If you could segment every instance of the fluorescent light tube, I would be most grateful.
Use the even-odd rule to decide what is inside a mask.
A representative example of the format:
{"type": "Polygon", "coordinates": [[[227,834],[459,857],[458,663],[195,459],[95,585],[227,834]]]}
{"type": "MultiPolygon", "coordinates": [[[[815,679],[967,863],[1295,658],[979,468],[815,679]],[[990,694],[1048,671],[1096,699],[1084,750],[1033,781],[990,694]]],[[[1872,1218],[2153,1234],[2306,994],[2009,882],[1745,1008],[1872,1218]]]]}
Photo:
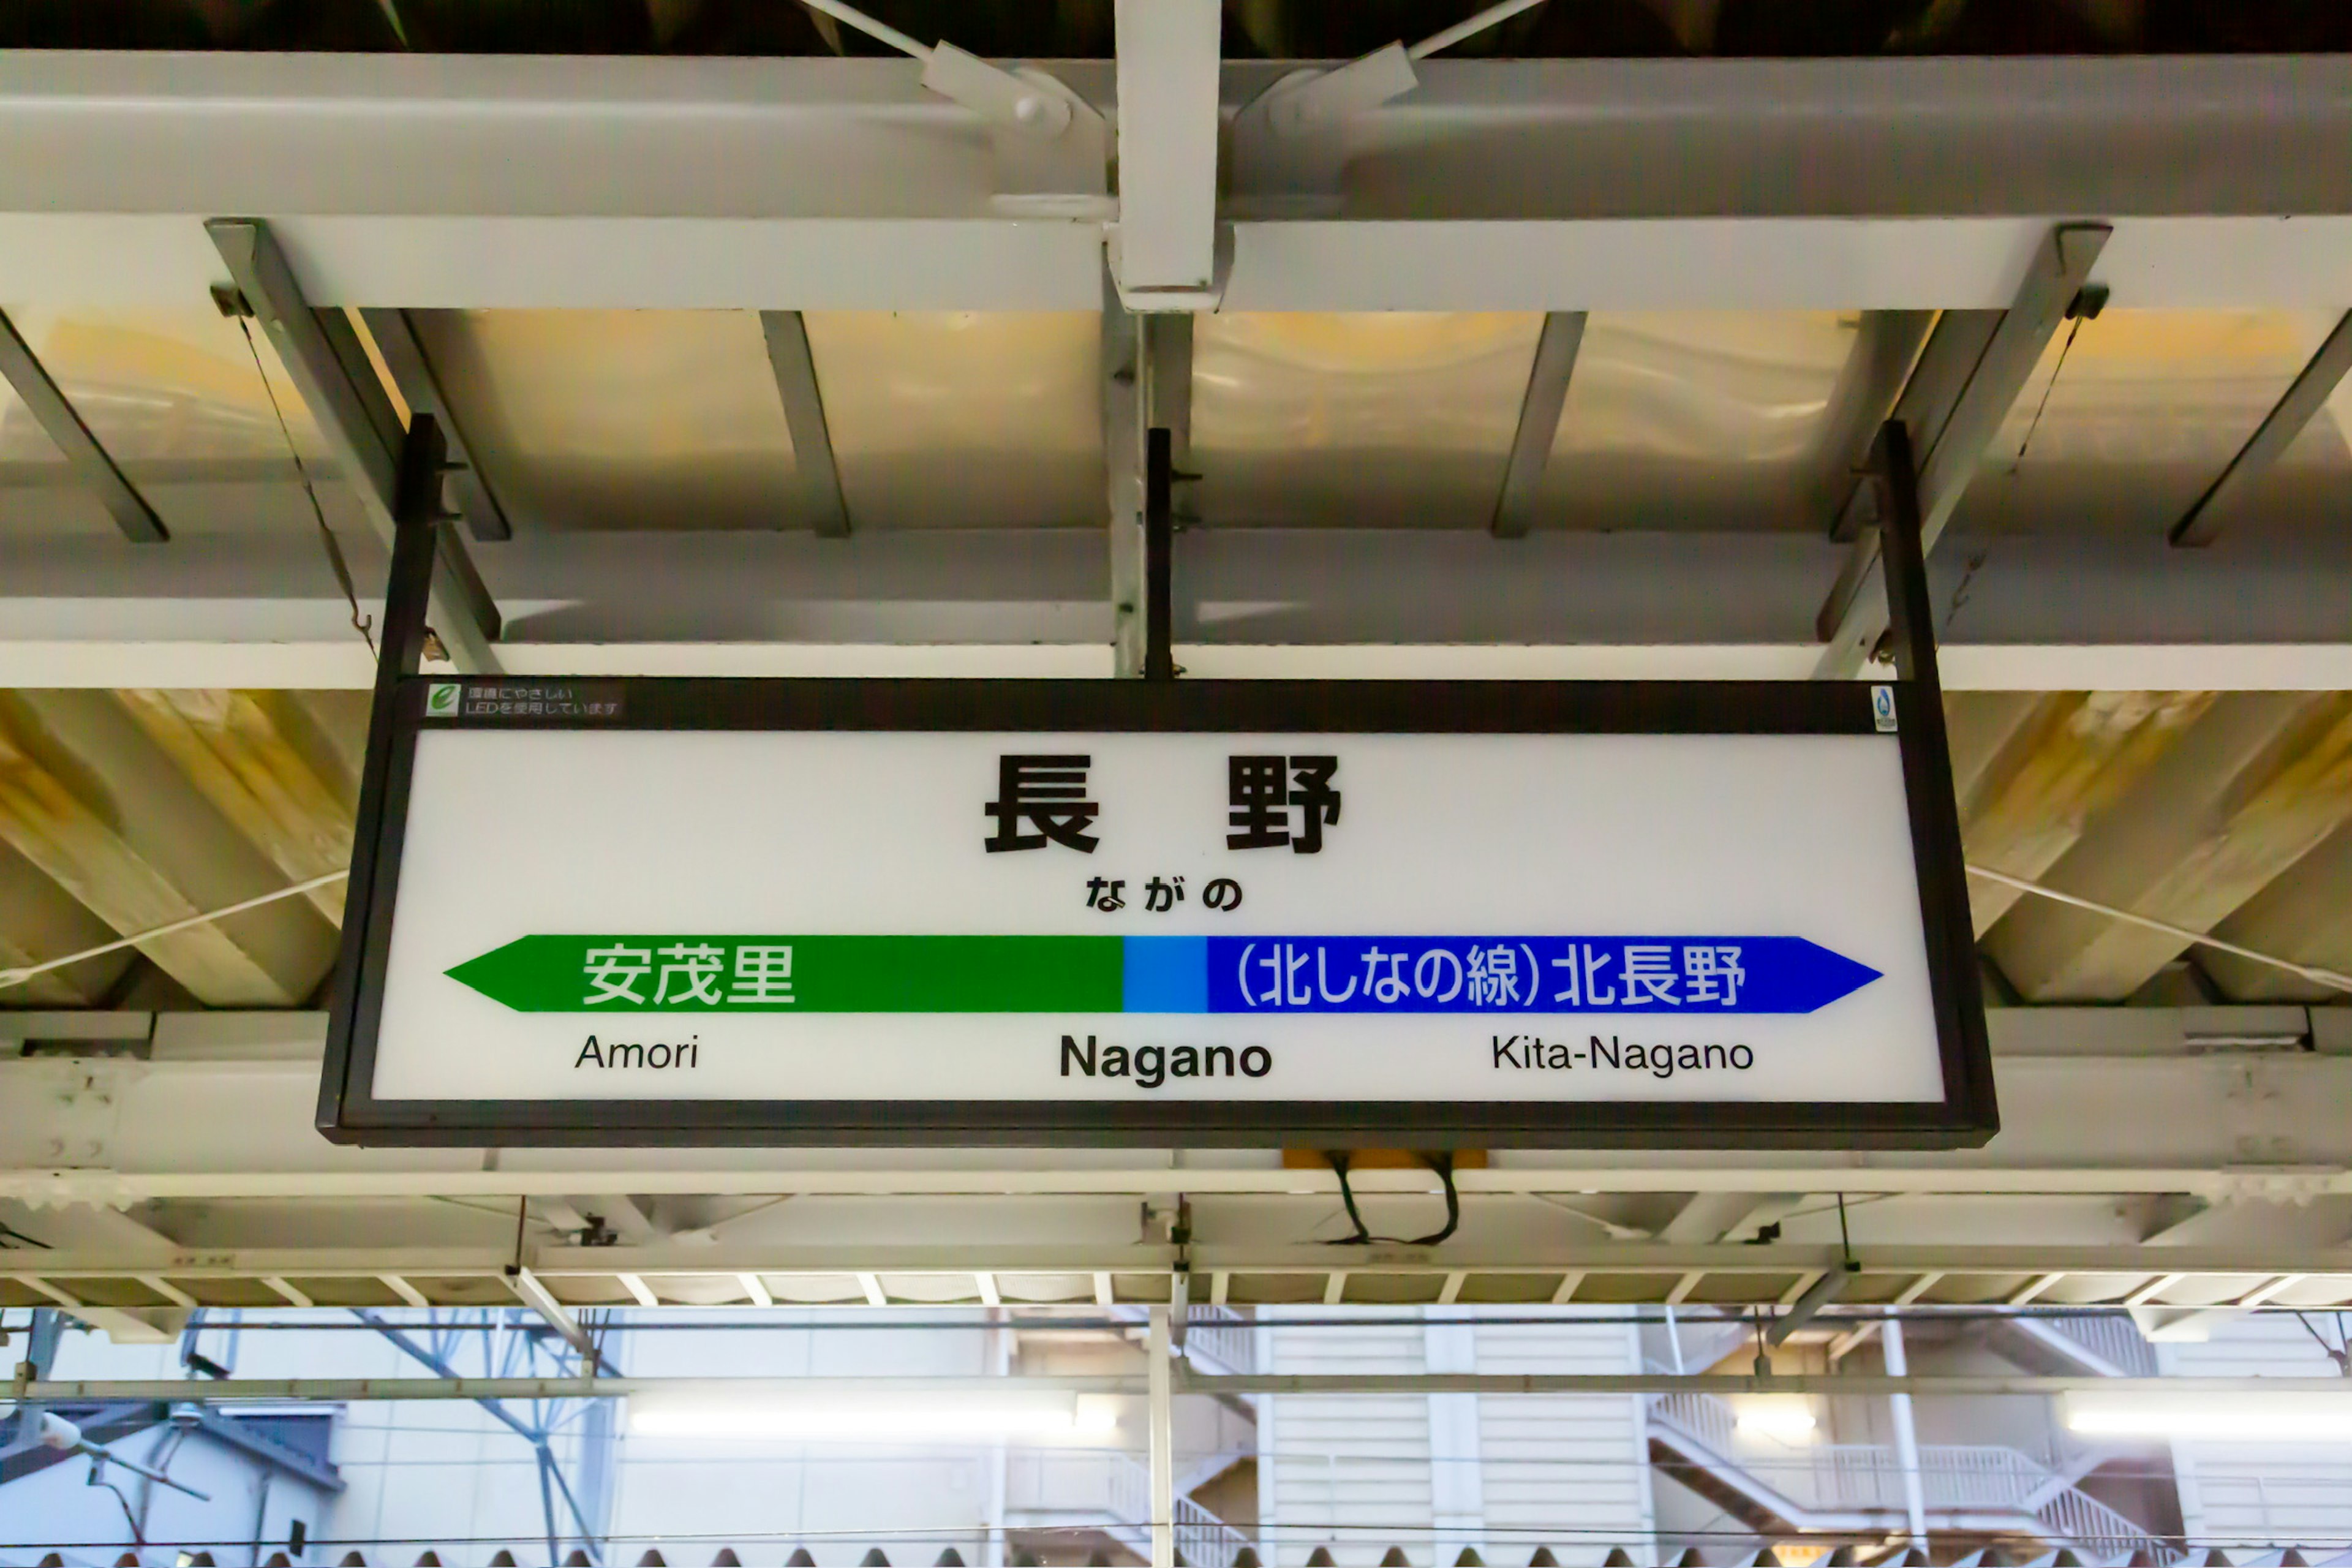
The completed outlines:
{"type": "Polygon", "coordinates": [[[1786,1443],[1809,1439],[1819,1425],[1811,1401],[1800,1395],[1759,1395],[1741,1398],[1735,1402],[1736,1424],[1741,1432],[1771,1437],[1786,1443]]]}
{"type": "Polygon", "coordinates": [[[689,1390],[644,1392],[629,1397],[626,1427],[631,1436],[727,1441],[862,1440],[907,1442],[1024,1438],[1046,1442],[1100,1440],[1117,1427],[1117,1403],[1109,1397],[1050,1392],[974,1393],[876,1391],[869,1394],[800,1393],[771,1384],[737,1391],[707,1385],[689,1390]]]}
{"type": "Polygon", "coordinates": [[[2086,1436],[2172,1437],[2205,1442],[2293,1444],[2314,1443],[2352,1443],[2352,1384],[2344,1392],[2248,1392],[2226,1394],[2163,1394],[2073,1392],[2063,1395],[2063,1416],[2069,1430],[2086,1436]]]}

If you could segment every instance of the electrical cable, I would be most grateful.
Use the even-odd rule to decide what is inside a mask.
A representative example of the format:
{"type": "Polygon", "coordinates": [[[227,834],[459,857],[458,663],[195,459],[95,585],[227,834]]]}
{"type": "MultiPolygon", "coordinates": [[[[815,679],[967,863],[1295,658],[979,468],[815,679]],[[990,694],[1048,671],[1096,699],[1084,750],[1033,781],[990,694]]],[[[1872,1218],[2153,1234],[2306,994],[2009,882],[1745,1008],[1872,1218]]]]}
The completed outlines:
{"type": "MultiPolygon", "coordinates": [[[[1970,553],[1950,597],[1937,640],[1947,640],[1959,609],[1969,601],[1970,588],[1979,570],[1988,563],[1994,541],[2003,532],[2014,490],[2006,487],[2000,491],[1984,543],[1970,553]]],[[[2014,458],[2010,462],[2004,479],[2012,484],[2019,479],[2022,465],[2048,406],[2058,379],[2086,317],[2075,313],[2051,374],[2037,403],[2014,458]]]]}
{"type": "Polygon", "coordinates": [[[308,468],[293,439],[282,408],[264,368],[247,316],[239,313],[236,318],[242,331],[257,374],[310,506],[332,570],[349,605],[352,625],[362,636],[373,655],[376,652],[372,633],[372,619],[362,616],[356,596],[354,581],[340,544],[324,517],[323,507],[308,468]]]}
{"type": "Polygon", "coordinates": [[[2330,970],[2305,964],[2273,954],[2266,953],[2183,927],[2074,895],[2000,871],[1971,864],[1965,866],[1966,873],[2025,892],[2097,913],[2116,921],[2155,931],[2193,945],[2204,946],[2292,973],[2330,989],[2352,993],[2352,977],[2330,970]]]}
{"type": "MultiPolygon", "coordinates": [[[[2339,1345],[2330,1345],[2305,1312],[2298,1310],[2294,1314],[2300,1324],[2336,1364],[2340,1373],[2352,1378],[2352,1342],[2339,1345]]],[[[2343,1336],[2340,1314],[2338,1318],[2339,1338],[2343,1336]]]]}
{"type": "Polygon", "coordinates": [[[127,1528],[132,1536],[134,1544],[142,1550],[150,1544],[144,1538],[138,1520],[126,1496],[114,1482],[97,1478],[94,1474],[89,1483],[112,1493],[122,1510],[127,1528]]]}
{"type": "Polygon", "coordinates": [[[41,974],[100,956],[305,893],[349,877],[348,869],[339,869],[231,905],[176,921],[59,958],[30,965],[0,970],[0,989],[22,984],[41,974]]]}
{"type": "Polygon", "coordinates": [[[1350,1157],[1345,1152],[1325,1152],[1325,1158],[1337,1175],[1346,1212],[1356,1229],[1356,1235],[1324,1243],[1332,1246],[1395,1245],[1433,1247],[1452,1237],[1459,1227],[1461,1214],[1459,1195],[1454,1173],[1453,1156],[1450,1151],[1417,1156],[1441,1177],[1447,1214],[1444,1226],[1423,1237],[1409,1238],[1373,1236],[1361,1216],[1349,1178],[1350,1157]]]}

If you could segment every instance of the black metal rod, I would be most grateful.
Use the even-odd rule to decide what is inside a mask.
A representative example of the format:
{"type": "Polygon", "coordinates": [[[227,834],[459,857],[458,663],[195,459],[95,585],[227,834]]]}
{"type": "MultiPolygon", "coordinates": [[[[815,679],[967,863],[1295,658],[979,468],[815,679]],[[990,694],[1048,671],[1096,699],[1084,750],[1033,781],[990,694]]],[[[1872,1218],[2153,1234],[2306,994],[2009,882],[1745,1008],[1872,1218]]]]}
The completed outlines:
{"type": "Polygon", "coordinates": [[[1891,418],[1882,425],[1873,453],[1873,478],[1880,490],[1881,549],[1885,563],[1884,580],[1895,665],[1902,679],[1924,682],[1930,692],[1940,695],[1930,601],[1926,577],[1916,461],[1907,425],[1891,418]]]}
{"type": "Polygon", "coordinates": [[[1146,644],[1143,678],[1147,681],[1172,681],[1176,675],[1172,658],[1172,434],[1167,427],[1153,427],[1147,432],[1145,480],[1146,644]]]}
{"type": "Polygon", "coordinates": [[[446,446],[433,416],[419,413],[411,424],[401,450],[394,496],[394,545],[388,574],[351,870],[331,992],[328,1068],[322,1075],[318,1122],[322,1130],[337,1126],[358,1013],[360,984],[374,888],[376,860],[392,775],[397,707],[403,680],[418,674],[427,633],[426,622],[439,538],[440,496],[446,446]]]}
{"type": "Polygon", "coordinates": [[[1934,616],[1925,562],[1917,471],[1908,427],[1901,419],[1888,419],[1873,448],[1872,468],[1880,490],[1880,551],[1893,658],[1905,689],[1900,712],[1906,789],[1916,802],[1915,822],[1922,868],[1948,892],[1923,899],[1924,933],[1937,981],[1939,1026],[1957,1032],[1963,1045],[1956,1058],[1948,1051],[1947,1100],[1989,1128],[1998,1124],[1976,951],[1936,647],[1934,616]]]}

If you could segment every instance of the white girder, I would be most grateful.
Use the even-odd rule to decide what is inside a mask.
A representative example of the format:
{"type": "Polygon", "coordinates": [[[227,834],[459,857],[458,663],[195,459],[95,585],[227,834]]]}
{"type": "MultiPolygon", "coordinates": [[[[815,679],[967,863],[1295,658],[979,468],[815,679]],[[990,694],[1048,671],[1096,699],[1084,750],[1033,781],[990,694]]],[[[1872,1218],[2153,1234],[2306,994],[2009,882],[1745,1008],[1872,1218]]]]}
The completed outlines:
{"type": "MultiPolygon", "coordinates": [[[[2352,1013],[2289,1007],[1993,1010],[2004,1131],[1985,1150],[1936,1154],[1857,1152],[1505,1152],[1462,1173],[1464,1230],[1442,1247],[1332,1248],[1335,1178],[1265,1152],[351,1150],[325,1144],[310,1128],[320,1020],[311,1015],[70,1015],[79,1037],[146,1042],[151,1057],[36,1057],[0,1061],[0,1218],[50,1247],[0,1254],[0,1301],[84,1308],[119,1331],[169,1325],[189,1305],[320,1305],[513,1304],[520,1276],[547,1292],[541,1310],[606,1305],[1099,1304],[1171,1300],[1181,1274],[1210,1301],[1501,1304],[1585,1300],[1779,1301],[1840,1261],[1834,1196],[1846,1196],[1860,1272],[1844,1302],[2117,1304],[2231,1310],[2352,1301],[2352,1138],[2336,1110],[2352,1092],[2352,1013]],[[1668,1240],[1690,1194],[1775,1194],[1777,1240],[1668,1240]],[[662,1197],[661,1215],[614,1247],[583,1246],[556,1227],[599,1205],[662,1197]],[[1180,1195],[1192,1201],[1195,1243],[1181,1252],[1137,1208],[1165,1214],[1180,1195]],[[2186,1194],[2204,1206],[2169,1226],[2186,1194]],[[136,1225],[95,1223],[114,1209],[136,1225]]],[[[1427,1172],[1363,1169],[1354,1181],[1375,1208],[1433,1205],[1427,1172]]]]}
{"type": "MultiPolygon", "coordinates": [[[[1181,668],[1202,679],[1347,679],[1776,680],[1801,679],[1817,665],[1821,648],[1810,644],[1426,644],[1180,645],[1174,650],[1181,668]]],[[[524,643],[500,644],[499,663],[515,676],[927,677],[966,679],[1105,678],[1112,673],[1113,650],[1097,643],[524,643]]],[[[2336,691],[2352,689],[2352,643],[2049,644],[1957,645],[1939,651],[1946,691],[2336,691]]],[[[131,689],[167,687],[365,690],[373,684],[373,667],[363,644],[349,641],[0,641],[0,689],[131,689]]]]}
{"type": "MultiPolygon", "coordinates": [[[[1226,201],[1233,249],[1223,310],[2001,307],[2054,220],[2109,219],[2116,230],[2096,275],[2121,307],[2343,306],[2352,181],[2337,153],[2350,116],[2342,60],[2324,58],[1420,62],[1415,90],[1344,118],[1331,216],[1278,217],[1226,201]]],[[[1077,202],[1062,216],[1007,183],[980,117],[924,89],[914,60],[37,54],[0,55],[0,297],[106,303],[197,300],[221,270],[200,226],[208,216],[267,217],[313,302],[413,309],[547,306],[794,309],[1095,310],[1107,220],[1077,202]],[[682,168],[727,170],[726,178],[680,181],[682,168]]],[[[1115,68],[1107,61],[1054,65],[1076,97],[1116,117],[1115,68]]],[[[1230,117],[1287,66],[1224,65],[1221,111],[1230,117]]]]}

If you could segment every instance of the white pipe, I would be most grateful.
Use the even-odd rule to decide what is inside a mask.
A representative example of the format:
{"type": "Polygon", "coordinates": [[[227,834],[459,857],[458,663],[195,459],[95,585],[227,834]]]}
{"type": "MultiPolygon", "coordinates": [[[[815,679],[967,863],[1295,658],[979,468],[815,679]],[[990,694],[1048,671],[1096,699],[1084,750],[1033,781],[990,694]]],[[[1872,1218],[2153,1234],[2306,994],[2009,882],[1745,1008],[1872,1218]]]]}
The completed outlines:
{"type": "MultiPolygon", "coordinates": [[[[1898,1392],[1888,1396],[1895,1430],[1897,1462],[1902,1478],[1907,1527],[1912,1543],[1924,1549],[1927,1542],[1923,1478],[1911,1394],[1898,1392]]],[[[1890,1317],[1883,1321],[1881,1335],[1886,1373],[1891,1378],[1906,1378],[1908,1374],[1906,1352],[1900,1321],[1890,1317]]]]}
{"type": "Polygon", "coordinates": [[[1175,1568],[1171,1351],[1169,1307],[1154,1304],[1148,1309],[1148,1369],[1151,1568],[1175,1568]]]}

